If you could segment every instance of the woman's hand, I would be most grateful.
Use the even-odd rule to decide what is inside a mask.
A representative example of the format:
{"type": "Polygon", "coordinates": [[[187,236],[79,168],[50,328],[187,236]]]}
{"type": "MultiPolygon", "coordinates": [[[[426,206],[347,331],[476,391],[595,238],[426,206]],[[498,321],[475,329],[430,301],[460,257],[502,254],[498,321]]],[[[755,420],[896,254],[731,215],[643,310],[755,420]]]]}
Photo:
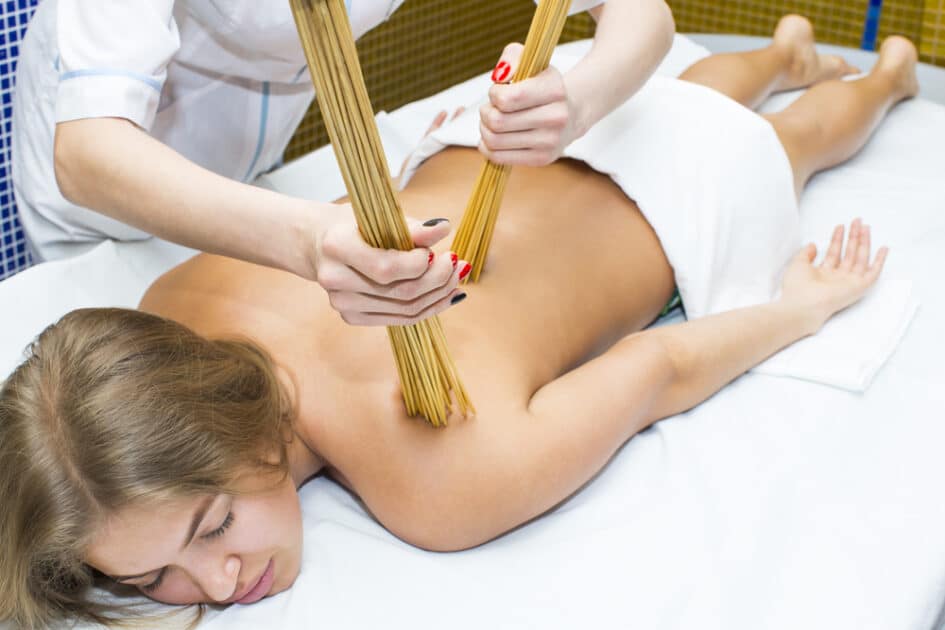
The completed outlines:
{"type": "Polygon", "coordinates": [[[576,105],[570,100],[564,77],[556,68],[550,67],[535,77],[515,84],[509,83],[518,67],[524,47],[520,44],[510,44],[505,50],[492,76],[494,83],[489,92],[489,102],[480,108],[482,142],[479,150],[494,163],[533,166],[544,166],[558,159],[567,145],[584,133],[579,127],[579,117],[576,105]]]}
{"type": "Polygon", "coordinates": [[[436,256],[429,248],[449,234],[451,224],[445,219],[435,219],[422,223],[408,218],[408,223],[413,241],[418,247],[410,251],[384,250],[371,247],[361,237],[350,204],[341,204],[336,219],[315,238],[315,279],[327,290],[331,304],[347,323],[355,325],[404,325],[413,324],[439,313],[460,301],[465,294],[457,290],[461,275],[467,265],[453,254],[436,256]]]}
{"type": "Polygon", "coordinates": [[[871,238],[869,226],[863,225],[859,218],[852,222],[844,253],[844,228],[841,224],[835,228],[827,253],[820,265],[813,264],[818,251],[814,244],[809,244],[794,257],[786,270],[782,285],[782,300],[799,306],[811,315],[812,333],[820,329],[832,316],[860,300],[873,285],[882,271],[888,252],[888,247],[879,248],[874,262],[870,263],[871,238]]]}

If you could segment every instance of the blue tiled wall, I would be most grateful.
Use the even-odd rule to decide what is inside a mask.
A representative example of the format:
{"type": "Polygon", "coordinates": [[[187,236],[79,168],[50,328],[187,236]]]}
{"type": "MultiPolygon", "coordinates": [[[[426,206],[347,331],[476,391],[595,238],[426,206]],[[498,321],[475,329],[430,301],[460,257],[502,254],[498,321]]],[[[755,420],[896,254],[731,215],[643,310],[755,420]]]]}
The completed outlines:
{"type": "Polygon", "coordinates": [[[2,127],[0,131],[0,242],[0,280],[28,267],[32,262],[27,251],[22,229],[17,218],[11,176],[11,130],[14,77],[20,42],[25,34],[28,22],[39,0],[0,0],[0,106],[2,110],[2,127]]]}

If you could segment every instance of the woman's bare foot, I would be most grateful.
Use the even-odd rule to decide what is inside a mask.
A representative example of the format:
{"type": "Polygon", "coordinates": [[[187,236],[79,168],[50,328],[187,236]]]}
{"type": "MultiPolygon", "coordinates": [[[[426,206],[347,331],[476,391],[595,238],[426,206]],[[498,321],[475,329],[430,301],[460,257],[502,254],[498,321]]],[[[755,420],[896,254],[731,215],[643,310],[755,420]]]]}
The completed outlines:
{"type": "Polygon", "coordinates": [[[916,74],[918,55],[915,45],[909,39],[899,36],[889,36],[883,43],[880,49],[880,56],[871,73],[872,75],[887,76],[894,82],[894,92],[899,100],[916,96],[920,90],[916,74]]]}
{"type": "Polygon", "coordinates": [[[821,55],[817,53],[813,26],[806,17],[791,14],[784,17],[780,20],[775,31],[772,46],[783,50],[788,56],[787,69],[776,89],[780,91],[807,87],[826,80],[837,79],[847,75],[859,73],[859,69],[849,65],[842,57],[835,55],[821,55]]]}

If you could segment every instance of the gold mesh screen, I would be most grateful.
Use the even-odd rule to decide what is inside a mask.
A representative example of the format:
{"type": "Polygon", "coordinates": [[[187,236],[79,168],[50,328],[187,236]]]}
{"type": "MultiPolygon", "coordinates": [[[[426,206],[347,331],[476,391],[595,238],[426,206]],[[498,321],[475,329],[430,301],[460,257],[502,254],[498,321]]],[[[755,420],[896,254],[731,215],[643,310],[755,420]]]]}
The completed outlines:
{"type": "MultiPolygon", "coordinates": [[[[358,41],[358,51],[374,109],[391,111],[407,103],[436,93],[494,67],[507,43],[516,41],[523,42],[536,6],[532,0],[408,0],[389,21],[365,35],[358,41]]],[[[316,101],[300,125],[286,152],[286,159],[290,160],[329,142],[316,101]]],[[[564,32],[563,42],[593,35],[593,20],[586,14],[570,18],[564,32]]]]}
{"type": "MultiPolygon", "coordinates": [[[[789,13],[800,13],[814,21],[819,41],[853,47],[860,47],[869,0],[670,0],[679,32],[711,32],[769,36],[780,16],[789,13]]],[[[879,29],[879,42],[887,35],[898,34],[907,36],[920,46],[924,60],[945,65],[945,0],[886,0],[883,4],[879,29]]]]}
{"type": "Polygon", "coordinates": [[[921,34],[920,47],[924,59],[938,65],[945,66],[945,0],[925,0],[922,30],[921,34]]]}
{"type": "MultiPolygon", "coordinates": [[[[369,33],[357,43],[374,110],[392,110],[411,101],[426,97],[493,67],[506,43],[524,40],[535,6],[532,0],[408,0],[388,22],[369,33]]],[[[786,13],[800,13],[812,18],[820,41],[859,48],[865,23],[868,0],[670,0],[679,32],[712,32],[769,36],[779,18],[786,13]]],[[[890,34],[903,34],[918,43],[924,61],[945,66],[945,0],[886,0],[883,5],[878,40],[890,34]]],[[[286,152],[286,159],[293,159],[328,142],[317,104],[313,103],[286,152]]],[[[563,42],[593,36],[593,21],[587,13],[570,18],[564,32],[563,42]]]]}

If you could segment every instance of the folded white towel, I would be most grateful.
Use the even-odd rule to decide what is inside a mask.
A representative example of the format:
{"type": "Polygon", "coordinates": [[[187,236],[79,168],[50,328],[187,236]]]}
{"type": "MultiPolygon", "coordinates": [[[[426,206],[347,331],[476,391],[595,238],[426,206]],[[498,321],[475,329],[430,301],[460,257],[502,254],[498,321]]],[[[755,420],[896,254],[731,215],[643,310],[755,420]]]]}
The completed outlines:
{"type": "MultiPolygon", "coordinates": [[[[639,207],[658,236],[674,272],[687,317],[694,318],[770,301],[777,296],[784,267],[801,245],[799,217],[790,162],[772,126],[763,118],[713,89],[656,75],[632,98],[565,150],[565,156],[586,162],[597,171],[609,175],[639,207]]],[[[916,309],[907,285],[882,278],[873,298],[863,301],[830,323],[822,332],[769,360],[759,371],[800,378],[862,392],[897,345],[916,309]]],[[[466,113],[426,138],[410,159],[400,181],[405,186],[420,163],[449,145],[476,147],[480,141],[478,107],[469,107],[466,113]]],[[[552,62],[564,72],[580,57],[559,51],[552,62]]]]}
{"type": "Polygon", "coordinates": [[[866,391],[878,371],[898,346],[919,307],[919,302],[914,296],[912,282],[905,278],[882,278],[861,302],[832,318],[818,334],[795,343],[756,367],[753,371],[776,376],[789,376],[821,383],[856,392],[866,391]]]}

